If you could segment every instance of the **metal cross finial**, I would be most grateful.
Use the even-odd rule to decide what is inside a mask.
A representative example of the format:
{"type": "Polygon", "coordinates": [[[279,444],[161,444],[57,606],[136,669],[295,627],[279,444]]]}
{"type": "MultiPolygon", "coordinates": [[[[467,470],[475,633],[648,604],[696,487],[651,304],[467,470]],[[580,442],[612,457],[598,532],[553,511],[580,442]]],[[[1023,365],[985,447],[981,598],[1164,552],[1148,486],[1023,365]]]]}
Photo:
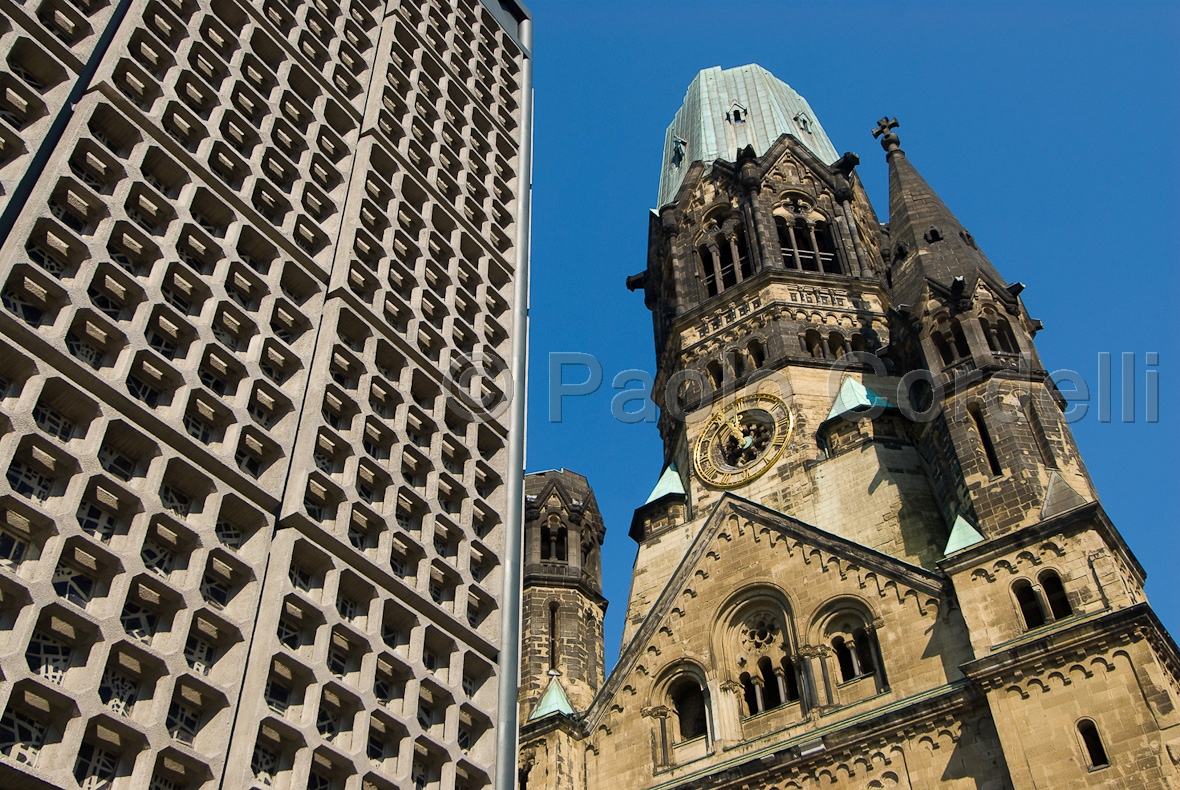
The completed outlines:
{"type": "Polygon", "coordinates": [[[878,127],[872,131],[873,136],[880,139],[883,148],[888,154],[900,149],[900,142],[898,136],[890,130],[899,127],[897,119],[886,116],[881,118],[878,122],[878,127]]]}

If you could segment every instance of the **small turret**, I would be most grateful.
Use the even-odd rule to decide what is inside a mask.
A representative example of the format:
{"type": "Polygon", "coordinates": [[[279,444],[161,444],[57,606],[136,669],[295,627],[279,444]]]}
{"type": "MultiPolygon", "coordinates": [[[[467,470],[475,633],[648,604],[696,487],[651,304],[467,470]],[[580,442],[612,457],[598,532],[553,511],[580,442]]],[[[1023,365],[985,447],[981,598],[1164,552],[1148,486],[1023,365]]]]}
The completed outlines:
{"type": "Polygon", "coordinates": [[[601,551],[605,528],[594,495],[585,477],[564,469],[527,475],[525,484],[524,567],[523,621],[530,624],[522,644],[521,721],[529,720],[539,709],[548,712],[584,709],[603,680],[603,617],[607,606],[602,594],[601,551]],[[569,703],[553,707],[553,700],[561,698],[569,703]]]}

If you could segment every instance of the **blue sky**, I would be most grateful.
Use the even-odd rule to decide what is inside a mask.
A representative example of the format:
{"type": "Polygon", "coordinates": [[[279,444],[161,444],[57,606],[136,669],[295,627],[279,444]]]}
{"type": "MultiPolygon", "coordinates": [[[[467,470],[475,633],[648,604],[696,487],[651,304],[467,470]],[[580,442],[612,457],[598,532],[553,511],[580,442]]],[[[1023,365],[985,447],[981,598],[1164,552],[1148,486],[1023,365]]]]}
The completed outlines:
{"type": "Polygon", "coordinates": [[[663,452],[654,424],[622,424],[611,417],[612,377],[621,370],[655,370],[651,320],[640,295],[625,290],[624,278],[645,268],[648,213],[655,203],[663,134],[695,73],[705,67],[759,63],[806,97],[838,150],[861,154],[859,173],[882,220],[887,218],[887,173],[882,150],[869,134],[878,117],[895,115],[908,157],[972,233],[1006,280],[1025,282],[1024,303],[1046,325],[1036,342],[1047,369],[1073,369],[1096,387],[1100,352],[1137,355],[1137,422],[1122,424],[1117,371],[1111,422],[1100,422],[1095,409],[1072,428],[1107,511],[1148,573],[1148,599],[1173,634],[1180,634],[1177,519],[1180,353],[1176,351],[1180,208],[1180,59],[1176,55],[1180,8],[1176,3],[1023,3],[845,2],[828,4],[532,0],[535,23],[535,130],[528,470],[568,467],[589,477],[607,524],[604,564],[608,665],[617,657],[635,547],[626,534],[633,509],[644,501],[659,475],[663,452]],[[548,421],[548,357],[551,352],[585,352],[601,360],[605,385],[592,396],[565,399],[561,423],[548,421]],[[1159,353],[1160,419],[1152,425],[1144,420],[1146,353],[1159,353]]]}

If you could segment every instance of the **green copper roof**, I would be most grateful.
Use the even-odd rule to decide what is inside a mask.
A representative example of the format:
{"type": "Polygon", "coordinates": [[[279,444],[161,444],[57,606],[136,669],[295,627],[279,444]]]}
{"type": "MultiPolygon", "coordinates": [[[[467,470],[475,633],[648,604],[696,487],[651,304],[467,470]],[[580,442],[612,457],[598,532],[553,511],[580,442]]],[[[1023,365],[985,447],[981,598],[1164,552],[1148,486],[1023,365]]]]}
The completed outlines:
{"type": "Polygon", "coordinates": [[[560,713],[571,715],[575,713],[557,677],[553,677],[545,693],[534,710],[529,717],[529,721],[538,719],[553,713],[560,713]]]}
{"type": "Polygon", "coordinates": [[[877,395],[855,379],[848,377],[842,382],[841,387],[827,418],[829,420],[851,411],[878,406],[885,408],[892,407],[891,403],[877,395]]]}
{"type": "Polygon", "coordinates": [[[675,463],[671,463],[665,470],[651,493],[644,504],[648,504],[669,494],[676,494],[683,495],[686,493],[683,487],[682,481],[676,467],[675,463]]]}
{"type": "Polygon", "coordinates": [[[805,99],[761,66],[752,64],[726,70],[714,67],[701,71],[689,86],[683,103],[667,130],[657,204],[657,209],[673,201],[690,165],[696,161],[710,163],[718,159],[734,162],[738,151],[750,144],[760,157],[784,133],[792,134],[826,164],[838,159],[836,151],[805,99]]]}
{"type": "Polygon", "coordinates": [[[944,557],[984,540],[984,538],[973,525],[960,514],[956,518],[944,551],[944,557]]]}

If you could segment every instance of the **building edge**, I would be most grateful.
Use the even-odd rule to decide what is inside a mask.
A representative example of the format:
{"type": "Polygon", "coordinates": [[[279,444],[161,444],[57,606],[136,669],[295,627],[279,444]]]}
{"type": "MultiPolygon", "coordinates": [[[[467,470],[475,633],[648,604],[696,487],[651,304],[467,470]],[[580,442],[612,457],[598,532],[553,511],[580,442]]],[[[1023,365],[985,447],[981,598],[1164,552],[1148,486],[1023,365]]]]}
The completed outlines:
{"type": "Polygon", "coordinates": [[[517,710],[520,676],[524,479],[526,456],[528,337],[529,325],[529,269],[530,255],[533,122],[532,53],[532,16],[522,4],[516,3],[525,17],[519,21],[518,38],[524,54],[521,69],[521,141],[518,175],[522,182],[517,196],[517,262],[514,293],[509,432],[505,511],[504,582],[502,603],[503,621],[499,664],[498,715],[493,786],[497,790],[512,790],[516,787],[519,734],[517,710]]]}

